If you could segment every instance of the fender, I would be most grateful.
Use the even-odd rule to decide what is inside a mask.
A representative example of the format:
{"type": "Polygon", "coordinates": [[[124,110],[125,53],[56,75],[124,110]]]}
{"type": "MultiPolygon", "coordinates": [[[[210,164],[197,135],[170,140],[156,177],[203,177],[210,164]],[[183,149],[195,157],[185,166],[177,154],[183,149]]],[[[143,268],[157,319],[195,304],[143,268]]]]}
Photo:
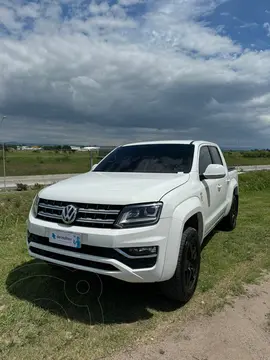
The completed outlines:
{"type": "Polygon", "coordinates": [[[179,252],[184,226],[188,219],[189,219],[198,212],[203,214],[201,205],[200,201],[198,197],[193,197],[184,201],[175,208],[172,218],[171,228],[170,229],[166,249],[163,269],[161,277],[161,281],[165,281],[171,278],[174,274],[176,267],[178,259],[179,252]]]}
{"type": "Polygon", "coordinates": [[[232,178],[230,182],[229,189],[228,187],[226,202],[227,204],[224,216],[227,216],[230,210],[232,202],[233,194],[236,188],[237,190],[237,195],[238,193],[238,184],[235,178],[232,178]]]}

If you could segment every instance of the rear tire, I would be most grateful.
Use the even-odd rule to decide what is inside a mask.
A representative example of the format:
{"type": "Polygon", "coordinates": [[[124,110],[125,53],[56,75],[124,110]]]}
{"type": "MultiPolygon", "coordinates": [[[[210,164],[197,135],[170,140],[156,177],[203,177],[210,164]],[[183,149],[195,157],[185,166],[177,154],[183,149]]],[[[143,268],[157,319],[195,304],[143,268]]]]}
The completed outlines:
{"type": "Polygon", "coordinates": [[[187,303],[192,297],[196,289],[199,275],[201,258],[200,255],[201,250],[200,246],[199,237],[197,232],[193,227],[189,227],[184,230],[181,241],[179,252],[178,260],[175,272],[172,278],[160,284],[162,293],[169,299],[179,302],[183,304],[187,303]]]}
{"type": "Polygon", "coordinates": [[[223,218],[223,219],[220,224],[219,228],[222,230],[227,231],[231,231],[235,229],[237,224],[238,208],[238,198],[234,193],[233,197],[231,207],[229,212],[227,216],[223,218]]]}

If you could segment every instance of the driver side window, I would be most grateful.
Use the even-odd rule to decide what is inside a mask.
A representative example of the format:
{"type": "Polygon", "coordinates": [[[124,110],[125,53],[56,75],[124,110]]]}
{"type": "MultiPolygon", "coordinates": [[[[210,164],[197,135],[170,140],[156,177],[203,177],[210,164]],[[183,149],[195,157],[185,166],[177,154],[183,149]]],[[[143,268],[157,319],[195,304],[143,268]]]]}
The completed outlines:
{"type": "Polygon", "coordinates": [[[212,164],[212,161],[211,156],[209,150],[207,146],[203,146],[200,150],[199,163],[199,174],[202,175],[205,171],[209,164],[212,164]]]}

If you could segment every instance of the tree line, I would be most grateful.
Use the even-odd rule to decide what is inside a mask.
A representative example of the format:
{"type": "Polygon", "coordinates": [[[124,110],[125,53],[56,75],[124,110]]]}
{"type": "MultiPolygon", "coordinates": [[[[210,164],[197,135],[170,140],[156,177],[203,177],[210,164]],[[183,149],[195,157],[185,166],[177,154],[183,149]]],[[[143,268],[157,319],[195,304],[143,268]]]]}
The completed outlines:
{"type": "Polygon", "coordinates": [[[224,154],[232,157],[236,157],[253,158],[270,158],[270,149],[258,150],[260,149],[253,149],[255,150],[239,151],[225,151],[224,154]]]}
{"type": "MultiPolygon", "coordinates": [[[[256,158],[270,158],[270,149],[253,149],[255,150],[238,151],[228,150],[224,150],[225,157],[226,156],[235,157],[256,158]]],[[[47,151],[62,152],[74,152],[77,150],[72,150],[71,146],[69,145],[43,145],[45,146],[40,146],[41,150],[47,151]]],[[[99,157],[103,157],[109,153],[113,148],[102,148],[102,146],[99,150],[99,157]]],[[[12,151],[17,150],[17,146],[21,146],[23,145],[19,145],[5,144],[5,151],[12,151]]],[[[3,148],[3,144],[0,144],[0,150],[4,149],[3,148]]]]}

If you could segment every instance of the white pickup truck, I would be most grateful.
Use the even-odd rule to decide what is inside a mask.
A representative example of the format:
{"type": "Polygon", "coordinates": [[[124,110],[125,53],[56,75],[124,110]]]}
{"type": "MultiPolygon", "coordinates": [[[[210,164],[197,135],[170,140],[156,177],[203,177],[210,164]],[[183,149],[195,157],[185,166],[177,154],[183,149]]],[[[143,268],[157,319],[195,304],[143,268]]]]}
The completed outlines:
{"type": "Polygon", "coordinates": [[[239,192],[237,170],[228,169],[221,150],[216,144],[203,141],[156,141],[131,144],[117,147],[88,172],[57,183],[45,188],[35,197],[28,218],[27,244],[29,253],[32,257],[42,259],[46,262],[111,276],[129,282],[159,282],[163,293],[170,299],[185,303],[191,298],[196,288],[200,267],[200,253],[203,240],[217,225],[226,230],[233,230],[236,225],[239,192]]]}

